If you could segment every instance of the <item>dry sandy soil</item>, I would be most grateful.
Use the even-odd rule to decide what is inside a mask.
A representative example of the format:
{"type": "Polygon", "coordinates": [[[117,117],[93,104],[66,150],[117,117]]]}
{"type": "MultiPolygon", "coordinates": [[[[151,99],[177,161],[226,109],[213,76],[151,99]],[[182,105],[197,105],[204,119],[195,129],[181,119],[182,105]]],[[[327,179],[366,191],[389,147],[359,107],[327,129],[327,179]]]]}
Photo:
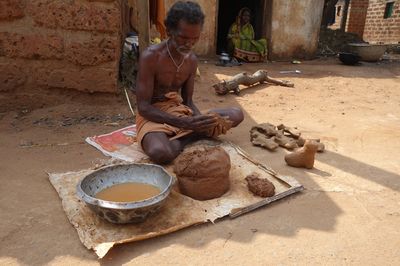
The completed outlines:
{"type": "Polygon", "coordinates": [[[200,64],[201,76],[196,85],[195,99],[199,107],[204,109],[217,106],[240,106],[245,111],[245,122],[224,137],[240,146],[257,159],[283,174],[296,177],[305,187],[305,191],[235,219],[223,219],[215,224],[206,224],[145,241],[117,246],[101,261],[82,245],[74,228],[68,222],[57,194],[48,180],[46,172],[60,172],[88,168],[106,157],[83,141],[86,136],[108,132],[117,128],[111,126],[118,122],[119,127],[133,123],[123,95],[87,94],[70,91],[42,90],[21,91],[0,94],[0,214],[0,265],[122,265],[189,265],[274,265],[278,264],[381,265],[400,265],[400,63],[364,63],[360,66],[345,66],[332,59],[304,62],[300,65],[285,63],[275,63],[227,68],[216,67],[210,62],[200,64]],[[280,149],[273,153],[251,145],[248,131],[253,125],[264,122],[281,123],[298,127],[305,136],[320,138],[326,145],[327,151],[317,156],[314,170],[307,170],[288,167],[283,160],[286,150],[280,149]],[[241,95],[215,96],[210,84],[243,71],[253,72],[258,69],[267,69],[272,77],[289,79],[295,83],[295,88],[261,85],[242,91],[241,95]],[[280,70],[301,69],[302,74],[279,74],[280,70]]]}

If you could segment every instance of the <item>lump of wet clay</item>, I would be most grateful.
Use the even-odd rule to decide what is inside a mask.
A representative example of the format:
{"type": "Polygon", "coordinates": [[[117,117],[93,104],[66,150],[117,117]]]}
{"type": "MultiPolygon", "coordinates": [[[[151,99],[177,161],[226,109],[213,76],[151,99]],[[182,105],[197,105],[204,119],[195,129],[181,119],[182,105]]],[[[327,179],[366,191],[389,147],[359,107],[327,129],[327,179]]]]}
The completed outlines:
{"type": "Polygon", "coordinates": [[[288,165],[295,167],[299,167],[311,169],[313,168],[315,157],[315,153],[317,152],[318,148],[318,144],[316,141],[312,140],[306,140],[303,147],[285,156],[285,160],[288,165]]]}
{"type": "Polygon", "coordinates": [[[275,193],[275,188],[274,186],[268,179],[264,178],[260,178],[258,173],[254,172],[253,172],[244,179],[248,182],[247,183],[248,189],[254,194],[261,197],[270,197],[274,195],[275,193]]]}
{"type": "Polygon", "coordinates": [[[275,137],[268,138],[267,136],[261,133],[255,129],[252,129],[250,132],[250,139],[253,145],[263,147],[271,151],[275,150],[279,145],[274,141],[275,137]]]}
{"type": "Polygon", "coordinates": [[[221,147],[200,146],[196,146],[191,149],[185,151],[176,158],[174,162],[174,171],[177,177],[179,188],[181,193],[197,200],[207,200],[220,197],[229,190],[230,184],[229,175],[231,164],[229,154],[221,147]]]}
{"type": "Polygon", "coordinates": [[[210,112],[207,114],[215,116],[217,120],[216,126],[210,129],[203,133],[208,137],[214,137],[214,138],[222,134],[226,134],[227,131],[231,128],[232,128],[233,122],[227,117],[220,116],[218,113],[212,112],[210,112]]]}

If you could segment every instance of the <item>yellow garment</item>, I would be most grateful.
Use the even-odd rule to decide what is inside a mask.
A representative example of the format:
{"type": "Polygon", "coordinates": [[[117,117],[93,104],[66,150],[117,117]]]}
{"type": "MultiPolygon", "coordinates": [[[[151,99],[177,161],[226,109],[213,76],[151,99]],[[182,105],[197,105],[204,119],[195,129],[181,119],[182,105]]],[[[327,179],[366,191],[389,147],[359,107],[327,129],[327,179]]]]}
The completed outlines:
{"type": "Polygon", "coordinates": [[[239,58],[246,61],[261,61],[266,56],[267,50],[267,40],[263,39],[255,40],[255,36],[253,27],[250,23],[242,24],[242,16],[245,11],[251,12],[248,8],[242,8],[239,12],[235,22],[230,26],[228,34],[228,49],[230,53],[239,58]],[[252,55],[257,52],[259,56],[255,57],[252,55]]]}

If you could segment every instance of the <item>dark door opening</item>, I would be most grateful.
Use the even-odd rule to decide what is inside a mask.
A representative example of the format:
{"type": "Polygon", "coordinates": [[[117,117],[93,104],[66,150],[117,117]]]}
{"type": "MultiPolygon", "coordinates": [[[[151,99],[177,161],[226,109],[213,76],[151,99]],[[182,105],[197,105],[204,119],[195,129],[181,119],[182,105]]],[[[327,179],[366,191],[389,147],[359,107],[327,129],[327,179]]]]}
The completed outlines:
{"type": "Polygon", "coordinates": [[[217,55],[224,51],[227,51],[227,35],[231,24],[235,22],[236,17],[242,7],[248,7],[251,11],[251,23],[254,29],[256,39],[263,38],[263,34],[264,28],[263,29],[264,13],[264,4],[265,0],[219,0],[218,13],[217,45],[217,55]]]}

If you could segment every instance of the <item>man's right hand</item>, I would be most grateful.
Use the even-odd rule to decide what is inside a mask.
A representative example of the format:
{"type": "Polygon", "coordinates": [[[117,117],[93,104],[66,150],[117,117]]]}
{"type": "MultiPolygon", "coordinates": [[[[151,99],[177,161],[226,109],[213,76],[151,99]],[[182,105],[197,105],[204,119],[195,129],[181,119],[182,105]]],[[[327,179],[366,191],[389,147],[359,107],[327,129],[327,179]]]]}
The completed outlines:
{"type": "Polygon", "coordinates": [[[182,118],[182,120],[184,124],[183,128],[192,130],[196,132],[203,132],[207,130],[216,126],[218,122],[217,117],[214,115],[207,114],[205,115],[199,115],[188,117],[182,118]]]}

